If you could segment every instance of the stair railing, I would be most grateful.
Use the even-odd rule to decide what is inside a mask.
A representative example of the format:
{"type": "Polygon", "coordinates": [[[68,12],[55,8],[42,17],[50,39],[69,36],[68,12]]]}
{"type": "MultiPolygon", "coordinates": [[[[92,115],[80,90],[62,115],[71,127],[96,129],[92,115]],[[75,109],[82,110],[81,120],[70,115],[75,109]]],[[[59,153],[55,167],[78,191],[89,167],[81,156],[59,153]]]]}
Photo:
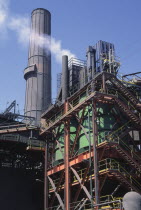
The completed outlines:
{"type": "Polygon", "coordinates": [[[141,190],[141,185],[137,180],[132,177],[134,176],[131,176],[130,172],[127,171],[124,167],[120,165],[120,163],[113,159],[108,159],[110,158],[103,160],[99,162],[99,172],[102,168],[103,171],[105,169],[106,171],[106,169],[114,171],[117,171],[123,175],[124,177],[125,178],[130,181],[131,184],[138,189],[141,190]]]}
{"type": "Polygon", "coordinates": [[[122,101],[127,105],[129,109],[133,111],[133,110],[137,110],[136,109],[130,101],[128,100],[121,94],[116,90],[112,89],[108,89],[107,92],[109,94],[115,95],[116,97],[122,101]]]}
{"type": "Polygon", "coordinates": [[[122,132],[126,130],[126,128],[128,128],[129,123],[130,125],[130,121],[128,121],[128,122],[119,128],[115,131],[111,133],[112,134],[106,136],[106,138],[105,138],[107,142],[111,142],[116,143],[120,146],[126,151],[130,154],[131,157],[140,163],[141,163],[141,157],[140,157],[135,153],[133,149],[128,146],[119,136],[121,133],[122,132]]]}
{"type": "Polygon", "coordinates": [[[131,120],[129,121],[120,127],[119,128],[108,135],[107,136],[108,139],[112,138],[113,134],[114,136],[117,135],[119,136],[119,134],[127,129],[131,122],[131,120]]]}

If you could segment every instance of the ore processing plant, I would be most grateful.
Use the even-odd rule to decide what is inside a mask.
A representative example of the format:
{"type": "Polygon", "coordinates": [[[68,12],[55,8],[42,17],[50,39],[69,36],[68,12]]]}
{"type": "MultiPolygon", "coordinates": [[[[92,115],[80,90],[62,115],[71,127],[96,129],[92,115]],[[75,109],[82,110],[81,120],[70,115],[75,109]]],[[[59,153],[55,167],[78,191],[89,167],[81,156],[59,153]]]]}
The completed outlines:
{"type": "Polygon", "coordinates": [[[85,61],[74,58],[68,59],[67,55],[62,55],[62,71],[60,74],[58,82],[58,91],[55,103],[52,103],[51,96],[51,56],[50,47],[47,48],[38,44],[38,40],[40,36],[47,37],[51,37],[51,15],[49,11],[45,9],[39,8],[32,11],[31,19],[31,33],[28,58],[28,66],[24,71],[24,78],[26,82],[25,107],[24,115],[20,115],[15,112],[16,103],[14,100],[11,104],[0,116],[0,161],[1,171],[0,175],[1,191],[6,197],[7,193],[11,193],[10,197],[11,201],[10,206],[1,200],[2,206],[7,205],[8,210],[12,205],[14,210],[55,210],[59,209],[68,210],[91,209],[100,210],[104,209],[109,210],[127,210],[140,209],[141,197],[141,89],[141,80],[140,76],[141,72],[136,72],[124,75],[119,74],[120,65],[120,61],[117,56],[114,44],[100,40],[95,44],[87,48],[85,61]],[[13,201],[16,196],[18,201],[13,201]],[[13,189],[16,184],[17,190],[13,189]],[[130,203],[133,198],[133,204],[130,203]]]}

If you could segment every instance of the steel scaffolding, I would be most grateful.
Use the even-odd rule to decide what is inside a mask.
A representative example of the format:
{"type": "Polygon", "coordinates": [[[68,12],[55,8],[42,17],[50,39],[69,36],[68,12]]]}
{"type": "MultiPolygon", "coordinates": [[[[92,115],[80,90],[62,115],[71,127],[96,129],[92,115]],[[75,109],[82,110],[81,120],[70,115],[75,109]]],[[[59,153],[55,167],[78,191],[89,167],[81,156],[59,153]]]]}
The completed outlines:
{"type": "Polygon", "coordinates": [[[141,186],[140,175],[141,169],[140,165],[141,161],[141,157],[139,149],[140,140],[136,141],[128,134],[135,131],[140,133],[141,129],[141,122],[140,118],[141,110],[141,105],[137,98],[133,94],[115,75],[106,72],[102,72],[97,74],[94,78],[81,89],[66,100],[60,107],[54,107],[43,115],[41,135],[47,141],[45,160],[45,200],[49,200],[49,202],[45,202],[44,210],[51,209],[88,209],[92,208],[97,209],[122,209],[119,199],[114,198],[113,194],[123,196],[122,192],[125,193],[129,190],[134,190],[140,193],[141,191],[141,186]],[[99,121],[99,108],[102,105],[112,107],[118,112],[113,114],[115,120],[115,124],[113,127],[118,124],[118,128],[108,131],[104,133],[101,142],[99,140],[98,119],[99,121]],[[77,145],[82,131],[88,141],[89,146],[80,152],[80,147],[78,151],[77,145]],[[86,112],[90,109],[91,111],[91,128],[87,129],[84,124],[87,115],[86,112]],[[106,194],[106,187],[109,187],[108,191],[111,197],[108,201],[105,196],[105,200],[101,200],[106,194]],[[72,134],[72,122],[74,118],[77,125],[75,130],[72,134]],[[58,152],[62,158],[57,163],[55,159],[58,152]],[[64,140],[60,139],[60,129],[62,133],[64,140]],[[114,88],[113,88],[108,84],[112,84],[114,88]],[[123,117],[127,119],[125,123],[123,117]],[[117,205],[117,200],[119,201],[119,205],[117,205]],[[113,186],[109,185],[114,182],[113,186]]]}

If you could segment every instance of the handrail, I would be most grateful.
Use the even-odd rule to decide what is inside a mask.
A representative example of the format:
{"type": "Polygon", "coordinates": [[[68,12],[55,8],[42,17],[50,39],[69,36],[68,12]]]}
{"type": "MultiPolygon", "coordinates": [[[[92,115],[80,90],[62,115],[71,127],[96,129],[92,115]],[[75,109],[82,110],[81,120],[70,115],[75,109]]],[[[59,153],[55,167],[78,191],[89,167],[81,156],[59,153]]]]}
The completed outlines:
{"type": "Polygon", "coordinates": [[[124,86],[123,84],[124,83],[135,84],[131,82],[132,81],[128,82],[124,80],[123,79],[119,74],[117,74],[117,78],[114,79],[117,79],[121,84],[122,82],[122,86],[123,85],[124,87],[127,91],[128,92],[135,98],[136,101],[138,100],[137,97],[134,97],[135,96],[131,93],[130,92],[127,88],[128,87],[125,87],[125,85],[124,86]]]}
{"type": "Polygon", "coordinates": [[[105,137],[106,141],[108,142],[112,142],[119,143],[117,144],[121,146],[125,148],[124,149],[130,153],[131,157],[136,159],[140,161],[141,163],[141,159],[134,151],[134,150],[129,147],[119,136],[119,131],[123,131],[123,129],[132,121],[129,121],[126,123],[115,131],[114,131],[110,134],[106,136],[105,137]]]}
{"type": "Polygon", "coordinates": [[[18,123],[19,124],[8,125],[4,126],[0,126],[0,130],[13,128],[22,127],[26,127],[26,124],[22,124],[18,123]]]}
{"type": "Polygon", "coordinates": [[[18,123],[16,124],[4,126],[0,126],[0,130],[5,130],[12,129],[16,128],[14,129],[23,128],[21,127],[25,128],[23,127],[30,128],[37,128],[37,126],[32,125],[24,123],[20,124],[22,123],[18,123]]]}
{"type": "MultiPolygon", "coordinates": [[[[73,99],[69,105],[68,110],[66,111],[70,111],[74,108],[80,103],[81,103],[86,100],[87,97],[90,96],[91,92],[89,91],[88,91],[91,84],[86,88],[88,89],[86,89],[81,93],[82,94],[73,99]],[[85,95],[85,97],[81,98],[83,97],[81,97],[84,93],[85,95]]],[[[64,106],[60,111],[51,117],[52,118],[47,119],[47,121],[43,126],[42,129],[44,130],[44,129],[43,127],[46,126],[48,127],[56,121],[60,119],[60,116],[61,118],[64,114],[65,116],[65,111],[64,106]]]]}
{"type": "MultiPolygon", "coordinates": [[[[81,94],[81,96],[85,95],[83,96],[85,97],[80,97],[80,95],[75,98],[70,102],[69,101],[69,106],[67,111],[70,111],[77,106],[77,105],[85,100],[86,100],[86,99],[91,93],[92,92],[87,90],[89,89],[88,87],[86,91],[85,89],[81,94]]],[[[60,119],[60,117],[61,117],[65,114],[64,109],[63,107],[59,112],[52,116],[51,118],[47,119],[47,121],[44,126],[48,127],[56,121],[60,119]]],[[[121,94],[117,93],[117,91],[111,92],[113,91],[108,91],[109,96],[110,95],[114,95],[118,97],[120,97],[118,96],[121,94]]],[[[135,110],[136,110],[134,106],[133,108],[133,105],[124,98],[125,101],[128,106],[129,109],[131,109],[131,107],[135,110]]],[[[100,90],[99,92],[101,93],[100,90]]],[[[44,131],[44,128],[43,129],[44,131]]]]}
{"type": "Polygon", "coordinates": [[[45,148],[45,142],[37,140],[29,140],[27,144],[28,144],[29,147],[34,147],[41,148],[45,148]]]}
{"type": "Polygon", "coordinates": [[[9,134],[7,135],[0,135],[0,140],[6,141],[10,141],[15,142],[25,143],[27,146],[32,147],[44,148],[45,146],[45,142],[43,141],[38,140],[30,139],[27,137],[22,136],[18,135],[15,135],[9,134]]]}
{"type": "Polygon", "coordinates": [[[119,135],[119,131],[123,131],[124,128],[128,128],[126,127],[130,124],[131,120],[129,121],[120,127],[116,130],[111,133],[107,136],[105,137],[110,138],[111,138],[111,136],[115,135],[117,132],[119,135]]]}
{"type": "MultiPolygon", "coordinates": [[[[85,101],[87,97],[89,97],[92,92],[92,86],[91,88],[92,83],[96,77],[100,76],[101,74],[102,76],[102,72],[98,73],[95,76],[95,78],[92,78],[94,79],[89,82],[91,83],[86,84],[86,89],[85,87],[81,93],[82,94],[78,96],[78,95],[74,98],[73,99],[71,102],[69,101],[70,104],[67,111],[70,111],[71,110],[80,103],[84,101],[84,99],[85,101]],[[84,93],[85,97],[80,97],[83,96],[84,93]]],[[[45,126],[49,127],[50,125],[51,124],[52,124],[65,114],[65,108],[63,107],[60,111],[51,117],[52,118],[47,119],[47,122],[43,125],[42,129],[44,130],[44,126],[45,126]]],[[[103,90],[99,91],[99,92],[103,92],[101,91],[103,90]]]]}
{"type": "Polygon", "coordinates": [[[136,109],[130,101],[128,100],[121,94],[116,90],[112,89],[113,90],[109,89],[108,88],[107,93],[110,94],[117,96],[117,98],[122,100],[124,103],[125,101],[125,103],[128,107],[131,111],[133,109],[133,110],[137,110],[136,109]],[[131,109],[131,108],[132,108],[132,109],[131,109]]]}
{"type": "MultiPolygon", "coordinates": [[[[80,103],[87,99],[92,92],[92,90],[91,83],[87,85],[86,89],[84,89],[81,93],[81,95],[78,95],[70,101],[69,102],[68,110],[66,111],[70,111],[74,108],[80,103]]],[[[127,105],[130,111],[135,111],[136,109],[131,102],[127,100],[124,96],[117,91],[115,90],[109,90],[108,88],[107,93],[108,94],[113,96],[113,95],[115,96],[122,101],[127,105]]],[[[47,121],[44,125],[42,129],[43,131],[45,128],[46,127],[50,127],[54,122],[58,120],[64,115],[65,115],[65,108],[63,107],[60,111],[51,117],[52,118],[47,119],[47,121]]],[[[99,92],[100,94],[102,91],[102,89],[100,89],[99,92]]],[[[132,113],[134,114],[139,117],[136,113],[132,113]]]]}
{"type": "MultiPolygon", "coordinates": [[[[122,199],[115,199],[110,201],[106,201],[102,203],[98,204],[96,204],[92,205],[90,201],[86,198],[87,200],[82,209],[90,209],[94,208],[95,210],[95,207],[98,207],[99,210],[103,210],[103,207],[105,207],[104,209],[111,209],[115,208],[113,209],[119,209],[120,207],[120,210],[122,210],[122,199]]],[[[85,199],[80,200],[82,201],[78,201],[76,202],[70,203],[70,207],[74,209],[78,210],[82,203],[85,199]]]]}
{"type": "MultiPolygon", "coordinates": [[[[120,164],[120,163],[113,159],[109,158],[105,159],[101,161],[99,161],[99,173],[102,173],[100,172],[111,170],[116,172],[116,171],[121,173],[126,179],[127,177],[131,184],[132,184],[137,188],[141,190],[141,184],[132,177],[134,176],[131,176],[130,172],[129,172],[124,168],[120,164]]],[[[82,180],[85,172],[86,168],[84,168],[82,169],[77,172],[79,175],[81,180],[82,180]]],[[[74,175],[73,178],[72,183],[74,183],[78,182],[78,181],[74,175]]],[[[91,176],[94,177],[94,169],[92,169],[91,172],[91,176]]],[[[54,183],[57,184],[59,179],[55,179],[57,180],[54,180],[54,183]]],[[[88,179],[89,178],[89,174],[86,178],[88,179]]],[[[59,187],[63,187],[65,185],[62,185],[59,187]]],[[[52,190],[52,188],[49,189],[52,190]]]]}
{"type": "MultiPolygon", "coordinates": [[[[104,206],[103,207],[108,204],[110,205],[110,209],[112,207],[114,207],[114,209],[120,208],[120,210],[122,210],[122,198],[117,198],[115,197],[110,200],[108,201],[105,200],[103,203],[98,204],[101,206],[99,206],[99,210],[100,210],[104,209],[100,207],[104,206]]],[[[79,208],[80,206],[85,199],[84,197],[83,199],[76,202],[74,202],[70,203],[70,208],[80,209],[79,208]]],[[[90,201],[88,199],[87,202],[84,204],[83,209],[89,209],[93,206],[90,205],[92,205],[90,201]]],[[[55,210],[59,208],[59,204],[58,206],[49,207],[48,210],[55,210]]],[[[102,198],[101,196],[100,199],[102,198]]],[[[107,196],[109,196],[108,194],[107,196]]]]}
{"type": "MultiPolygon", "coordinates": [[[[124,147],[124,149],[130,153],[131,157],[138,160],[138,162],[139,160],[141,164],[141,158],[133,151],[134,150],[130,148],[125,142],[120,139],[122,138],[117,137],[117,139],[115,139],[112,141],[118,143],[118,145],[124,147]]],[[[111,143],[111,140],[110,141],[111,143]]]]}
{"type": "Polygon", "coordinates": [[[131,184],[134,184],[134,186],[141,190],[141,185],[138,181],[133,178],[133,176],[131,176],[130,172],[129,172],[124,168],[122,168],[124,167],[120,165],[120,163],[113,159],[106,159],[99,162],[99,170],[101,167],[103,171],[105,168],[105,170],[109,169],[111,170],[120,172],[124,177],[129,179],[131,184]],[[100,164],[103,162],[104,162],[104,164],[100,164]],[[105,166],[107,167],[104,167],[105,166]]]}
{"type": "Polygon", "coordinates": [[[124,78],[122,76],[118,71],[117,78],[119,81],[131,84],[135,84],[132,82],[128,79],[128,81],[122,79],[124,78]]]}

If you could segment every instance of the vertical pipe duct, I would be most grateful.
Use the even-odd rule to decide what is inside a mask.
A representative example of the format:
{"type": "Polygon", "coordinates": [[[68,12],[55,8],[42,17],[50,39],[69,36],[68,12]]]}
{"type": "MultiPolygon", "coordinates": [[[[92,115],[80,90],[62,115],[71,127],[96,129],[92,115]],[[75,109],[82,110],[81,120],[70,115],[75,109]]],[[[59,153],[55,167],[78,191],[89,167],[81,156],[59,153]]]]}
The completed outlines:
{"type": "Polygon", "coordinates": [[[95,71],[95,51],[93,47],[91,46],[89,46],[87,50],[86,56],[87,58],[87,82],[88,82],[94,77],[95,71]]]}
{"type": "Polygon", "coordinates": [[[62,88],[62,102],[64,102],[68,95],[68,82],[69,84],[68,77],[69,79],[68,70],[68,56],[64,55],[63,57],[62,55],[62,82],[61,80],[62,88]]]}
{"type": "MultiPolygon", "coordinates": [[[[34,10],[33,11],[31,17],[31,33],[29,51],[28,62],[28,66],[24,71],[24,77],[26,81],[25,107],[25,116],[28,116],[35,117],[36,121],[36,124],[39,125],[42,112],[46,110],[50,104],[51,102],[51,54],[49,50],[50,46],[46,49],[42,44],[42,47],[39,43],[39,38],[41,37],[45,38],[45,36],[47,37],[51,35],[51,15],[49,11],[45,9],[39,8],[34,10]]],[[[45,45],[48,46],[46,45],[51,43],[50,42],[45,45]]]]}

